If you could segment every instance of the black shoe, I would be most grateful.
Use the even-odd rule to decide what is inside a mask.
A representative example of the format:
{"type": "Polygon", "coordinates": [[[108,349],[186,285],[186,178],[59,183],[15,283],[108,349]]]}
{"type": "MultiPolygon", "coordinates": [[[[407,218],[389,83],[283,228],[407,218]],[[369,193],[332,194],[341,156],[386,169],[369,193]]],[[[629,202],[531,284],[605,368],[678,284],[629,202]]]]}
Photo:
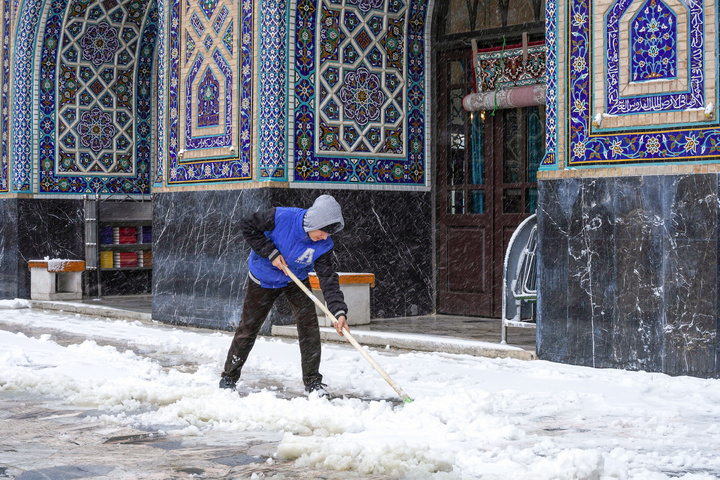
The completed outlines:
{"type": "Polygon", "coordinates": [[[234,390],[236,387],[236,381],[232,378],[229,376],[223,376],[220,381],[219,384],[219,388],[224,389],[229,389],[234,390]]]}
{"type": "Polygon", "coordinates": [[[318,380],[317,380],[305,386],[305,391],[308,396],[314,393],[316,393],[318,397],[322,398],[323,397],[327,397],[329,394],[325,388],[327,385],[318,380]]]}

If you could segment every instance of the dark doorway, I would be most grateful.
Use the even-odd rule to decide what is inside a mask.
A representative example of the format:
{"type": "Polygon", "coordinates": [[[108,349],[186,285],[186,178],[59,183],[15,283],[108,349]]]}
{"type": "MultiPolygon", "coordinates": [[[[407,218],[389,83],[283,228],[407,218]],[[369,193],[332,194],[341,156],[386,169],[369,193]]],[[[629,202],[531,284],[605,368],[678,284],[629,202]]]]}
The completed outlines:
{"type": "MultiPolygon", "coordinates": [[[[504,21],[509,16],[498,13],[496,22],[486,23],[488,30],[459,33],[457,9],[452,13],[439,11],[436,28],[441,32],[435,46],[437,107],[435,191],[437,210],[437,312],[447,314],[492,317],[500,317],[504,253],[514,229],[535,210],[537,203],[537,170],[545,150],[545,106],[470,112],[463,110],[463,97],[475,91],[471,39],[481,39],[485,47],[501,46],[505,42],[520,40],[523,33],[530,31],[536,40],[543,40],[544,22],[538,21],[507,27],[504,21]],[[443,38],[442,31],[450,33],[443,38]]],[[[498,2],[498,9],[507,8],[507,2],[498,2]]],[[[468,15],[480,15],[468,7],[468,15]]],[[[509,2],[521,8],[520,2],[509,2]]]]}

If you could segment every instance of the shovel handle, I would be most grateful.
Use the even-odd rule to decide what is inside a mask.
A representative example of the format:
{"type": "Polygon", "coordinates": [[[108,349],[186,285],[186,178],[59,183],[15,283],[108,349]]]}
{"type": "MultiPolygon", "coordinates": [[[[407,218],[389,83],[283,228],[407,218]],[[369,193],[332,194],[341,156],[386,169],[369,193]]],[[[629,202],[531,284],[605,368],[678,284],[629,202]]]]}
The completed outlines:
{"type": "MultiPolygon", "coordinates": [[[[409,403],[413,401],[389,376],[380,366],[354,338],[350,333],[347,328],[342,328],[343,335],[361,354],[375,369],[387,382],[396,392],[405,403],[409,403]]],[[[329,310],[324,303],[319,300],[294,274],[288,267],[286,272],[290,277],[314,302],[328,317],[332,319],[334,324],[337,324],[338,320],[329,310]]]]}

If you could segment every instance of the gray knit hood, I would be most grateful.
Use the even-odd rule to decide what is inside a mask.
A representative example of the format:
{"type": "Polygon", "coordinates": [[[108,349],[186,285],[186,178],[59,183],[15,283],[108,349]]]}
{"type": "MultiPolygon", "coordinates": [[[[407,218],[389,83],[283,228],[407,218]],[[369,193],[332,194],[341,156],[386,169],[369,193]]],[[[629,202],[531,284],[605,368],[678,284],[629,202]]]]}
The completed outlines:
{"type": "Polygon", "coordinates": [[[333,197],[329,195],[322,195],[317,198],[313,204],[307,211],[304,216],[303,225],[304,231],[309,232],[315,230],[322,230],[329,234],[336,233],[344,228],[344,221],[342,215],[341,207],[333,197]]]}

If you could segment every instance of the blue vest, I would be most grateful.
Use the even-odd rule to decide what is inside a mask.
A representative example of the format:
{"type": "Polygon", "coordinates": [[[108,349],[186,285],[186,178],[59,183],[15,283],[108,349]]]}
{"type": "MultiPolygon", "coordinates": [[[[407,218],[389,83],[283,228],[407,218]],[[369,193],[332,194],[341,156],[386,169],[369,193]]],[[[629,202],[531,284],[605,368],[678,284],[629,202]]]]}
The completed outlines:
{"type": "MultiPolygon", "coordinates": [[[[271,231],[264,232],[267,238],[273,242],[293,273],[301,280],[305,280],[314,267],[314,261],[319,257],[333,248],[333,243],[329,236],[326,240],[313,242],[303,228],[303,221],[306,209],[283,207],[277,207],[275,215],[275,228],[271,231]]],[[[253,250],[250,255],[248,262],[250,271],[255,278],[259,280],[263,288],[283,288],[293,281],[271,263],[269,259],[261,257],[253,250]]]]}

